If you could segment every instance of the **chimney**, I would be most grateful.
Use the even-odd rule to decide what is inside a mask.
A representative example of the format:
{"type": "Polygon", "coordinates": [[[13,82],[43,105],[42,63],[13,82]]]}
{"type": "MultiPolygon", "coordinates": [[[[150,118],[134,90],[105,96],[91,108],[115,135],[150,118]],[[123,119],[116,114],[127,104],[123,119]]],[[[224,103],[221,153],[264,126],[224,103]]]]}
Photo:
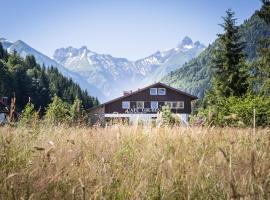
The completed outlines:
{"type": "Polygon", "coordinates": [[[132,90],[128,91],[123,91],[123,96],[126,96],[132,93],[132,90]]]}

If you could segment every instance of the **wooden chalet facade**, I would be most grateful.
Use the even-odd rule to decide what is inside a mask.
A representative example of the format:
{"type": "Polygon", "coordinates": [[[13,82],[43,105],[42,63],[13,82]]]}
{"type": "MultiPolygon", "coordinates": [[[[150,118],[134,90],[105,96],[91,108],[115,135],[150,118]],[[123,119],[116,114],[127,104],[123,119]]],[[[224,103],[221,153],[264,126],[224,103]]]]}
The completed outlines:
{"type": "Polygon", "coordinates": [[[134,91],[124,92],[124,95],[120,97],[90,109],[89,112],[92,119],[107,119],[105,120],[116,118],[128,119],[129,121],[133,121],[139,118],[142,120],[152,120],[157,118],[157,114],[161,111],[162,107],[166,105],[170,107],[172,112],[178,115],[182,120],[188,121],[188,116],[191,112],[191,102],[197,99],[197,97],[184,92],[159,82],[144,88],[134,91]]]}

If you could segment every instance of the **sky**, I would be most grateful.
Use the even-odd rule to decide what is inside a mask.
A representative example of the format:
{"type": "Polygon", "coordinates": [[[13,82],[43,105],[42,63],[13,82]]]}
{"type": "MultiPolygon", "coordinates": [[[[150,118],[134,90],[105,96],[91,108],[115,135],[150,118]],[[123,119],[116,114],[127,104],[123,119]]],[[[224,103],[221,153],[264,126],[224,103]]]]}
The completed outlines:
{"type": "Polygon", "coordinates": [[[0,0],[1,19],[0,22],[0,36],[12,41],[22,40],[41,52],[51,57],[57,48],[72,46],[78,48],[82,46],[87,46],[89,50],[118,57],[124,57],[132,60],[136,60],[150,55],[158,50],[163,50],[173,48],[186,36],[190,37],[195,41],[199,40],[207,45],[215,40],[216,34],[223,31],[218,24],[222,23],[222,16],[224,16],[226,9],[231,8],[236,14],[239,24],[252,15],[256,9],[259,9],[261,5],[259,0],[0,0]]]}

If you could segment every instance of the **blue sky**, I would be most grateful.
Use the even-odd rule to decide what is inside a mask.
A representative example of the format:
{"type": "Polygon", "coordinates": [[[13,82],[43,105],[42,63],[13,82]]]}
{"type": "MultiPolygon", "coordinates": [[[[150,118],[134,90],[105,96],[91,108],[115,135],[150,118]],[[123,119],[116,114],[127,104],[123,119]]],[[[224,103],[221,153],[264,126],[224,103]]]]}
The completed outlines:
{"type": "Polygon", "coordinates": [[[239,23],[241,23],[252,15],[256,9],[260,8],[260,0],[132,0],[26,0],[0,0],[1,18],[5,20],[0,20],[0,37],[4,37],[13,41],[20,39],[26,42],[33,47],[51,57],[56,48],[71,46],[78,47],[85,45],[91,50],[100,53],[110,54],[119,57],[125,57],[131,60],[134,60],[148,56],[158,50],[173,48],[179,43],[184,36],[188,35],[194,40],[199,40],[207,45],[213,41],[221,30],[218,24],[222,22],[221,16],[223,16],[226,9],[230,8],[234,10],[239,23]]]}

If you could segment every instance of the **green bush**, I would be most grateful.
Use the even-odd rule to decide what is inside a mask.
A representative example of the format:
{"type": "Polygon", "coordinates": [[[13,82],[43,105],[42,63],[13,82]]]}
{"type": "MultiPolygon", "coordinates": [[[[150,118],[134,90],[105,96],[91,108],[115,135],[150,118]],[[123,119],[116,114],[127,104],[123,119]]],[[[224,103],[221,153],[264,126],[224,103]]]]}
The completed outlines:
{"type": "Polygon", "coordinates": [[[58,96],[54,96],[53,101],[49,105],[47,109],[45,117],[45,121],[49,123],[50,124],[60,124],[64,123],[68,125],[74,126],[75,125],[82,124],[86,121],[85,116],[86,116],[83,108],[81,100],[77,98],[74,101],[72,105],[69,104],[65,102],[60,98],[58,96]]]}
{"type": "Polygon", "coordinates": [[[54,96],[53,99],[52,103],[50,103],[48,107],[46,112],[45,119],[48,123],[55,124],[63,123],[69,121],[69,109],[70,105],[66,103],[60,98],[58,96],[54,96]]]}
{"type": "Polygon", "coordinates": [[[180,120],[179,117],[178,117],[173,113],[172,113],[170,108],[167,106],[163,106],[162,109],[161,113],[162,119],[162,124],[165,125],[173,125],[180,124],[180,120]]]}
{"type": "Polygon", "coordinates": [[[34,105],[30,102],[28,103],[27,103],[22,112],[22,115],[20,120],[20,124],[24,126],[35,126],[39,120],[39,112],[35,110],[34,105]]]}
{"type": "Polygon", "coordinates": [[[234,97],[234,96],[227,98],[221,98],[217,97],[214,105],[209,105],[207,109],[201,109],[197,116],[204,117],[209,125],[226,126],[233,126],[237,127],[246,126],[252,126],[254,117],[254,108],[255,110],[255,118],[256,126],[260,126],[264,127],[269,125],[270,121],[270,97],[255,96],[251,95],[248,95],[244,97],[234,97]]]}

